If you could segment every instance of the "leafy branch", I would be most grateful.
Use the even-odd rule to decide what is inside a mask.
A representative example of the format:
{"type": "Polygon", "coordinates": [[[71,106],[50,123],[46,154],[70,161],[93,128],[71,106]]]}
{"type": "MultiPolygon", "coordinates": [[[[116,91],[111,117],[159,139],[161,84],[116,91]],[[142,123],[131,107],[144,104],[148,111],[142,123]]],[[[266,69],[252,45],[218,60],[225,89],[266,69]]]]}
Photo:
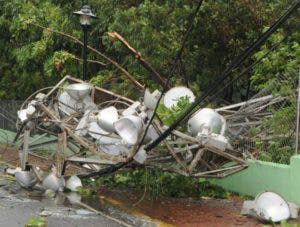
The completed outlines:
{"type": "MultiPolygon", "coordinates": [[[[134,78],[131,74],[115,61],[105,55],[96,49],[88,45],[87,48],[93,52],[100,56],[112,64],[124,73],[125,76],[136,86],[140,89],[143,90],[145,89],[145,85],[143,85],[134,78]]],[[[32,22],[28,21],[28,23],[38,27],[44,30],[61,35],[68,38],[72,40],[76,43],[82,46],[84,45],[82,41],[81,41],[75,37],[69,34],[46,27],[32,22]]]]}

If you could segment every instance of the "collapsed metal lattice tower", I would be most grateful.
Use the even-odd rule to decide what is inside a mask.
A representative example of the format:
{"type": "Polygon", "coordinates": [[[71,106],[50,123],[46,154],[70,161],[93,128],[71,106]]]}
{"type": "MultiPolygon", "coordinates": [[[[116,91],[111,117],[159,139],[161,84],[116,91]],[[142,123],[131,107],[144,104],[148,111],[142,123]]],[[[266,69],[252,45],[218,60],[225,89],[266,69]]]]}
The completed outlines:
{"type": "Polygon", "coordinates": [[[269,92],[263,91],[246,102],[236,104],[215,109],[204,108],[196,112],[188,121],[188,130],[183,132],[175,130],[155,148],[147,152],[143,148],[168,128],[158,118],[152,123],[143,141],[141,141],[150,117],[153,113],[159,94],[158,90],[152,93],[146,90],[143,101],[137,102],[66,75],[57,85],[52,88],[41,89],[30,96],[23,104],[18,113],[19,119],[17,123],[18,131],[17,135],[20,152],[20,165],[24,172],[29,165],[36,175],[37,169],[28,163],[28,153],[53,161],[51,176],[55,179],[61,179],[63,175],[89,175],[109,166],[113,166],[122,163],[125,169],[137,166],[143,166],[193,177],[223,177],[241,170],[247,166],[247,158],[253,158],[254,147],[253,140],[248,133],[252,127],[261,125],[264,118],[271,117],[272,113],[269,108],[286,102],[285,98],[278,96],[274,96],[269,92]],[[45,145],[52,145],[52,151],[44,149],[45,145]]]}

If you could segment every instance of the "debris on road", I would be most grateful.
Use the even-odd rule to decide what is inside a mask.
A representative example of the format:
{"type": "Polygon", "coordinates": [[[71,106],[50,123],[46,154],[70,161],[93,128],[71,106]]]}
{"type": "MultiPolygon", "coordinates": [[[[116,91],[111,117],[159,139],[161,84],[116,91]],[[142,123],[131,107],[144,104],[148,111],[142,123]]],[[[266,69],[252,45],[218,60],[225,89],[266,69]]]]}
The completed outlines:
{"type": "Polygon", "coordinates": [[[283,197],[276,193],[269,191],[259,193],[253,201],[248,200],[244,202],[241,212],[242,215],[248,215],[256,218],[263,221],[279,222],[291,218],[298,218],[298,214],[299,208],[298,206],[292,203],[286,202],[283,197]]]}

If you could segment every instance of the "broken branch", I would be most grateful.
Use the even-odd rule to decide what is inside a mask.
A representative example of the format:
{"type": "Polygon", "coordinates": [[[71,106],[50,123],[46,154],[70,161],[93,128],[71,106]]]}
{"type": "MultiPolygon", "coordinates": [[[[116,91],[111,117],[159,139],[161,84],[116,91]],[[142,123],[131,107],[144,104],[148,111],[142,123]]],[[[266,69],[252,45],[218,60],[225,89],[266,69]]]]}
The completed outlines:
{"type": "Polygon", "coordinates": [[[116,32],[108,32],[108,35],[112,38],[116,39],[122,43],[124,45],[125,45],[130,52],[139,62],[144,68],[154,75],[157,82],[163,86],[165,86],[166,82],[166,79],[164,78],[143,58],[140,52],[139,52],[130,45],[126,39],[116,32]]]}
{"type": "MultiPolygon", "coordinates": [[[[99,61],[93,60],[87,60],[87,62],[97,64],[104,66],[108,65],[104,63],[99,61]]],[[[72,56],[71,58],[81,62],[84,60],[80,58],[75,56],[72,56]]]]}

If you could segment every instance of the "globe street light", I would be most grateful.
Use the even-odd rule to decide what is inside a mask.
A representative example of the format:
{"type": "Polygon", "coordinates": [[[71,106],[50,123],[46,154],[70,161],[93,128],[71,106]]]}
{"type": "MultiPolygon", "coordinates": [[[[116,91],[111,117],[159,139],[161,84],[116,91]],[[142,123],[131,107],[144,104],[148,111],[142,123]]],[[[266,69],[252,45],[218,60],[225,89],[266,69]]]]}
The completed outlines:
{"type": "Polygon", "coordinates": [[[73,12],[74,15],[79,16],[80,24],[81,24],[84,35],[84,39],[83,41],[84,45],[83,50],[83,80],[89,79],[87,77],[87,40],[88,30],[90,26],[92,17],[93,18],[97,18],[92,12],[89,5],[84,5],[79,11],[73,12]]]}

